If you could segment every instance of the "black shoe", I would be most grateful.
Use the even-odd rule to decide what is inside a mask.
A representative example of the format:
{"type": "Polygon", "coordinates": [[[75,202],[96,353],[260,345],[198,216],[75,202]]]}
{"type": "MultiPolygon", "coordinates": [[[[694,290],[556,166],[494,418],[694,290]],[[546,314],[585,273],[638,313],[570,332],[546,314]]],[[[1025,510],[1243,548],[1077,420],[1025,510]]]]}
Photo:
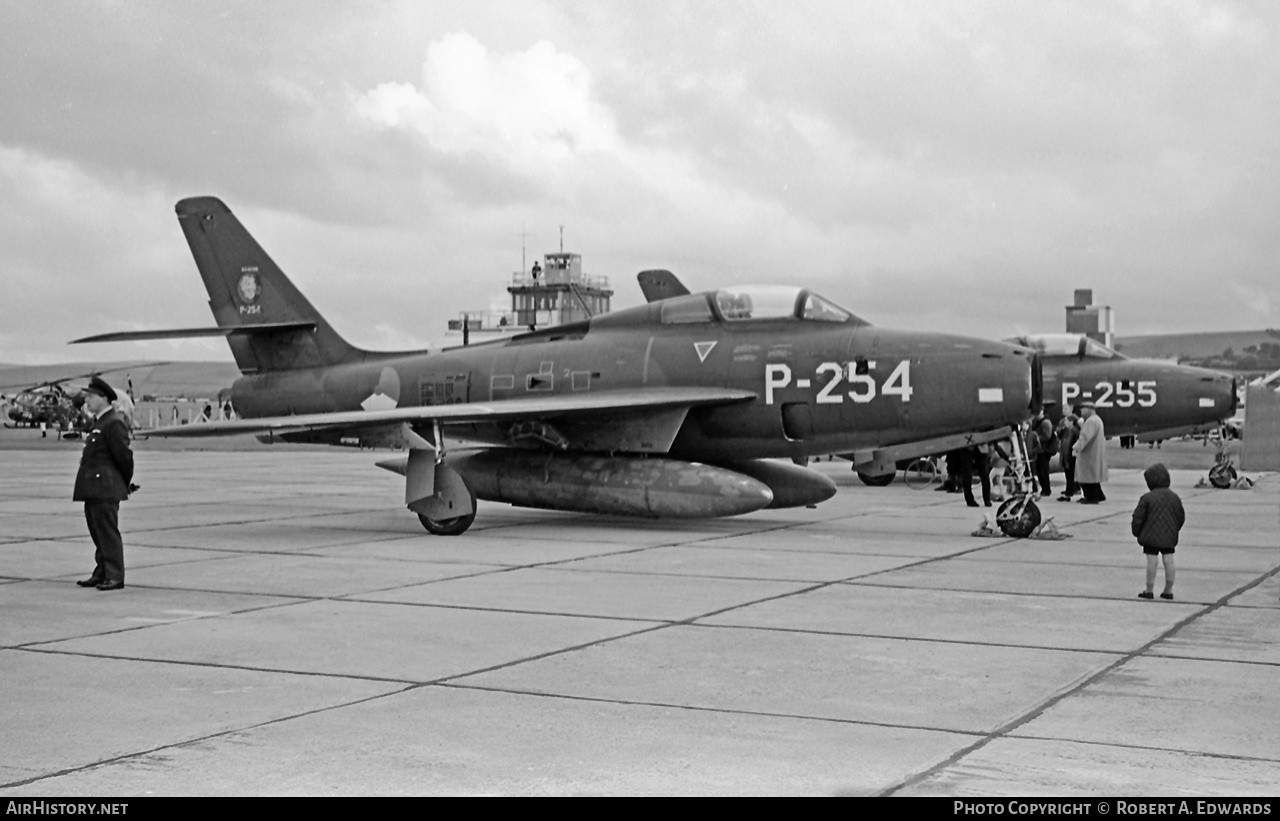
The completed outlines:
{"type": "Polygon", "coordinates": [[[1098,500],[1088,499],[1083,498],[1078,500],[1077,499],[1077,503],[1084,504],[1099,504],[1098,500]]]}
{"type": "Polygon", "coordinates": [[[104,581],[100,578],[92,577],[88,579],[82,580],[75,582],[78,586],[86,588],[91,587],[96,587],[104,581]]]}
{"type": "Polygon", "coordinates": [[[1172,600],[1174,597],[1171,592],[1162,592],[1160,595],[1161,598],[1167,600],[1172,600]]]}
{"type": "Polygon", "coordinates": [[[1153,599],[1153,593],[1149,591],[1139,592],[1138,597],[1144,599],[1153,599]]]}
{"type": "Polygon", "coordinates": [[[97,585],[96,584],[96,589],[100,591],[110,591],[123,589],[125,585],[123,581],[104,581],[97,585]]]}

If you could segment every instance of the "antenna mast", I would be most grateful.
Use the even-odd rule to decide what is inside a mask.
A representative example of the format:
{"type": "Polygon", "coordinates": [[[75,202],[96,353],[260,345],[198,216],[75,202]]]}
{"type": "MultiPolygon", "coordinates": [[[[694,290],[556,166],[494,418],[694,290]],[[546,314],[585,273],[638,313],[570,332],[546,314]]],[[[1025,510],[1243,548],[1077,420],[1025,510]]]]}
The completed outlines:
{"type": "Polygon", "coordinates": [[[522,254],[521,272],[527,271],[526,246],[526,238],[534,235],[528,233],[525,229],[525,223],[522,222],[522,229],[519,235],[521,239],[521,256],[522,254]]]}

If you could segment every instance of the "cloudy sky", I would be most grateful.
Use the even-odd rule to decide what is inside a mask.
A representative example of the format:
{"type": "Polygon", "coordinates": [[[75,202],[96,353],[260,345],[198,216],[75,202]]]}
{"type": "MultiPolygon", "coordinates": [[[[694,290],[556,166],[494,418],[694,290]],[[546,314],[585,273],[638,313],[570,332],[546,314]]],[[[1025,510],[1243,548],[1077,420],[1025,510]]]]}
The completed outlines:
{"type": "Polygon", "coordinates": [[[999,336],[1060,329],[1073,289],[1088,287],[1117,313],[1117,334],[1280,327],[1280,3],[1197,0],[999,2],[876,0],[433,2],[0,0],[0,362],[43,363],[75,359],[230,359],[221,340],[66,347],[70,338],[105,331],[213,324],[204,293],[172,209],[182,196],[221,197],[342,334],[357,345],[379,349],[424,346],[442,338],[447,319],[506,299],[504,285],[521,264],[522,232],[529,259],[558,247],[560,229],[588,272],[612,278],[615,308],[640,303],[636,270],[669,267],[695,289],[770,280],[809,285],[877,324],[999,336]]]}

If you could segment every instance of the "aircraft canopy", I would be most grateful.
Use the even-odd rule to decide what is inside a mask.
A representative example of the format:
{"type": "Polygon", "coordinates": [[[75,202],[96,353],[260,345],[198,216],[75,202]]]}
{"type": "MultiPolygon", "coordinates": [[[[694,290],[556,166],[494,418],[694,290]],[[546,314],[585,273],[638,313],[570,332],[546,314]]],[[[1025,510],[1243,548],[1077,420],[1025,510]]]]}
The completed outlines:
{"type": "Polygon", "coordinates": [[[1121,354],[1083,334],[1072,334],[1064,333],[1021,336],[1009,341],[1032,349],[1045,356],[1068,356],[1099,359],[1120,359],[1124,358],[1121,354]]]}
{"type": "Polygon", "coordinates": [[[712,293],[702,293],[673,297],[662,300],[661,317],[662,324],[683,324],[715,321],[716,317],[712,309],[712,302],[721,319],[730,322],[789,319],[863,325],[868,323],[835,303],[809,290],[791,286],[769,285],[732,286],[712,293]]]}
{"type": "Polygon", "coordinates": [[[814,292],[796,287],[779,285],[747,285],[720,289],[715,295],[716,305],[724,319],[731,321],[755,319],[786,319],[795,318],[809,320],[842,323],[854,318],[853,314],[814,292]]]}

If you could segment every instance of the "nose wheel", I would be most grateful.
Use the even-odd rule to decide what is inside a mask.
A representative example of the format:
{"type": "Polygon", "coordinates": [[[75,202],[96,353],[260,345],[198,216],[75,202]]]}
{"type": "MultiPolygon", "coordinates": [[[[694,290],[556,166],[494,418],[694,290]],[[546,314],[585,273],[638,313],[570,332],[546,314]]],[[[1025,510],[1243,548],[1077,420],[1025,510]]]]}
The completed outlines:
{"type": "Polygon", "coordinates": [[[1018,538],[1026,538],[1041,524],[1041,514],[1038,507],[1030,496],[1019,496],[1006,501],[997,509],[996,522],[1002,532],[1011,537],[1018,538]]]}

